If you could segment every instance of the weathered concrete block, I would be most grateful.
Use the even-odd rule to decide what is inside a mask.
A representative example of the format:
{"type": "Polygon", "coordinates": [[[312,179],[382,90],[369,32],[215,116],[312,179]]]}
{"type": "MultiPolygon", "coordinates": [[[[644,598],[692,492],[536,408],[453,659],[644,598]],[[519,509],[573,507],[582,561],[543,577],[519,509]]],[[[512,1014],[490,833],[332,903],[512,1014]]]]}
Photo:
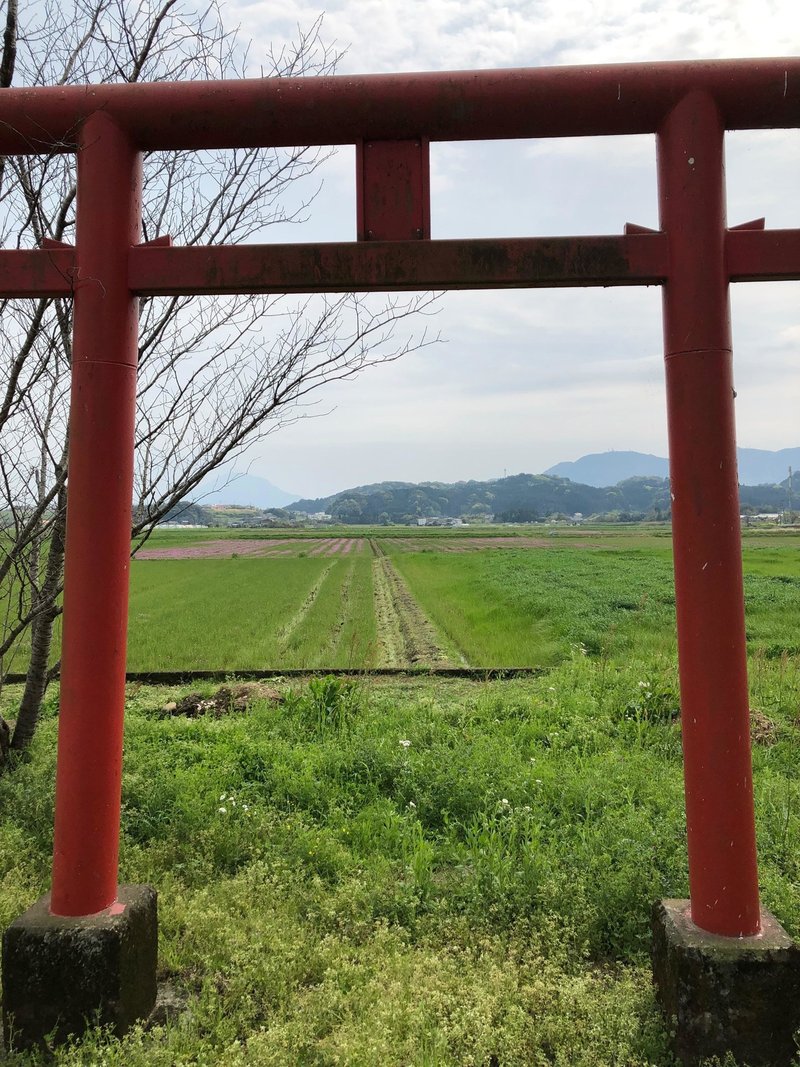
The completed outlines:
{"type": "Polygon", "coordinates": [[[48,893],[8,927],[3,938],[3,1029],[7,1048],[25,1049],[64,1041],[71,1035],[79,1035],[91,1025],[107,1026],[120,1036],[137,1020],[147,1017],[154,1005],[156,994],[157,932],[157,896],[150,886],[119,886],[118,904],[96,915],[74,918],[51,915],[48,893]]]}
{"type": "Polygon", "coordinates": [[[793,1036],[800,1024],[800,949],[769,912],[761,910],[762,933],[754,937],[730,938],[711,934],[697,928],[691,920],[688,900],[661,900],[654,905],[652,921],[652,954],[654,981],[660,1003],[673,1024],[673,1048],[685,1067],[693,1067],[705,1057],[731,1052],[739,1063],[754,1067],[788,1067],[797,1049],[793,1036]]]}

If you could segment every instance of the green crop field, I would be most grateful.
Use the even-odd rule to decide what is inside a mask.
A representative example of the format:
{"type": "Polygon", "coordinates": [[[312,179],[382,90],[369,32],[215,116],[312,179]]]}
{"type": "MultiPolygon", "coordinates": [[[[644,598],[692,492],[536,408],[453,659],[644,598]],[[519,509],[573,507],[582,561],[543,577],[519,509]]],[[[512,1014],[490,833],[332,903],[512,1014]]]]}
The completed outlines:
{"type": "Polygon", "coordinates": [[[134,671],[210,669],[232,670],[273,668],[362,667],[370,662],[375,643],[375,623],[371,597],[370,560],[365,554],[347,558],[301,557],[274,559],[186,559],[152,560],[132,563],[128,667],[134,671]]]}
{"type": "MultiPolygon", "coordinates": [[[[128,684],[120,878],[158,887],[160,921],[159,976],[185,1000],[186,1011],[153,1030],[136,1029],[121,1042],[96,1032],[49,1060],[65,1067],[294,1067],[463,1067],[676,1067],[653,993],[648,959],[650,906],[657,897],[687,895],[680,722],[669,539],[663,530],[559,530],[540,534],[486,533],[369,531],[368,541],[352,544],[353,530],[303,537],[164,532],[149,548],[195,557],[142,559],[132,564],[130,666],[138,670],[353,667],[355,678],[273,679],[248,709],[189,718],[169,710],[189,689],[128,684]],[[404,662],[421,665],[464,661],[478,666],[529,663],[546,667],[540,675],[503,681],[426,677],[384,680],[357,673],[363,665],[404,662]]],[[[796,535],[745,532],[745,567],[761,898],[794,937],[800,936],[800,543],[796,535]]],[[[49,888],[58,689],[53,687],[32,749],[0,779],[0,927],[49,888]]],[[[1,713],[12,720],[21,687],[8,685],[0,695],[1,713]]],[[[10,1067],[33,1067],[33,1058],[10,1054],[10,1067]]],[[[209,698],[219,683],[192,686],[209,698]]]]}
{"type": "MultiPolygon", "coordinates": [[[[246,670],[462,666],[478,668],[548,667],[566,658],[574,647],[615,662],[633,654],[674,656],[675,627],[670,535],[666,527],[594,528],[546,527],[474,529],[360,528],[321,531],[159,530],[132,562],[128,663],[130,671],[246,670]]],[[[751,655],[779,656],[800,649],[800,534],[792,531],[744,530],[744,563],[748,645],[751,655]]],[[[28,649],[21,643],[9,667],[24,671],[28,649]]]]}
{"type": "MultiPolygon", "coordinates": [[[[337,668],[365,669],[388,666],[468,665],[476,668],[552,666],[577,649],[616,662],[632,655],[675,656],[675,616],[670,537],[664,529],[554,529],[474,531],[443,530],[371,531],[354,537],[345,535],[290,536],[284,532],[231,531],[163,531],[132,564],[129,667],[133,671],[337,668]]],[[[795,533],[745,532],[744,564],[749,652],[774,657],[800,649],[800,537],[795,533]]]]}
{"type": "MultiPolygon", "coordinates": [[[[549,664],[564,658],[570,647],[580,647],[591,654],[618,659],[632,654],[673,655],[675,648],[675,610],[671,552],[668,545],[645,550],[571,549],[560,546],[552,551],[520,550],[451,554],[428,549],[414,552],[392,549],[393,561],[428,615],[475,666],[521,666],[549,664]]],[[[746,611],[749,649],[754,653],[800,652],[800,540],[783,548],[746,548],[744,555],[746,611]]]]}

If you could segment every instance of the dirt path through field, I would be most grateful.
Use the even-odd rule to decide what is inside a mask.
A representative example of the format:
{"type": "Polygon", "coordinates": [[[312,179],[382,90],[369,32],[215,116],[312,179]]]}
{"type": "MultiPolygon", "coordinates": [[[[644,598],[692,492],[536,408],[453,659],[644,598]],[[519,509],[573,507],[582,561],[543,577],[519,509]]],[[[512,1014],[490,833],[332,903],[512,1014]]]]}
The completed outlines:
{"type": "Polygon", "coordinates": [[[464,658],[455,659],[442,647],[437,631],[378,542],[372,538],[369,543],[374,556],[372,573],[377,631],[377,658],[376,665],[390,667],[419,666],[441,667],[469,666],[464,658]]]}

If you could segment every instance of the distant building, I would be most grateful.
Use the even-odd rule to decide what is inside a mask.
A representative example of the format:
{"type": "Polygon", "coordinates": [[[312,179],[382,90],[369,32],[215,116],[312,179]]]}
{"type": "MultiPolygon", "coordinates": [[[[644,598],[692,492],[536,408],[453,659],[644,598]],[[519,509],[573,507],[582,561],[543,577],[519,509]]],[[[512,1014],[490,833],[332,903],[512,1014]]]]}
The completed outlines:
{"type": "Polygon", "coordinates": [[[429,517],[419,517],[416,521],[418,526],[445,527],[454,527],[464,525],[462,519],[448,516],[431,516],[429,517]]]}
{"type": "Polygon", "coordinates": [[[209,528],[208,524],[203,524],[175,521],[173,522],[168,522],[158,523],[157,525],[159,529],[207,529],[209,528]]]}
{"type": "Polygon", "coordinates": [[[780,523],[783,517],[782,513],[760,513],[751,515],[740,515],[741,522],[745,524],[754,523],[780,523]]]}

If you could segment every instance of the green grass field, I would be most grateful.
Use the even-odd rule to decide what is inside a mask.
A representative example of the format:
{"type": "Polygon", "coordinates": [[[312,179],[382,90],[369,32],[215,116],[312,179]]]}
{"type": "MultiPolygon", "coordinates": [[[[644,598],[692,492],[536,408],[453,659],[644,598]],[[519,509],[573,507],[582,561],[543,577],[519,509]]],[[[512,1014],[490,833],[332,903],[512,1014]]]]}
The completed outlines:
{"type": "MultiPolygon", "coordinates": [[[[403,548],[380,539],[407,588],[442,634],[477,664],[540,662],[548,667],[540,676],[501,681],[430,678],[273,680],[283,699],[219,717],[163,717],[160,708],[188,691],[128,684],[120,878],[155,885],[160,893],[160,976],[187,997],[187,1011],[164,1028],[134,1031],[121,1042],[94,1033],[49,1061],[72,1067],[295,1067],[523,1067],[675,1067],[650,981],[648,921],[655,898],[687,895],[681,744],[669,542],[660,531],[559,531],[541,548],[439,552],[451,530],[403,548]]],[[[236,664],[350,666],[377,644],[372,576],[383,555],[361,554],[151,561],[133,563],[131,666],[151,670],[236,664]]],[[[745,538],[751,704],[755,710],[754,761],[761,897],[793,936],[800,937],[800,540],[759,533],[745,538]]],[[[57,693],[53,688],[32,750],[0,782],[0,927],[48,889],[51,858],[57,693]]],[[[21,688],[0,693],[0,711],[12,720],[21,688]]],[[[33,1059],[11,1054],[10,1067],[32,1067],[33,1059]]]]}
{"type": "MultiPolygon", "coordinates": [[[[222,540],[233,546],[244,541],[241,553],[227,549],[225,558],[132,561],[128,669],[142,671],[337,668],[368,669],[382,664],[368,543],[383,546],[416,601],[438,632],[441,645],[454,649],[474,667],[550,666],[568,656],[573,645],[583,644],[591,654],[614,658],[632,653],[674,654],[674,612],[670,537],[662,528],[535,528],[535,539],[542,547],[483,547],[531,539],[530,528],[439,530],[387,528],[363,531],[371,536],[348,555],[313,555],[322,542],[320,531],[158,530],[146,548],[173,551],[222,540]],[[249,557],[256,544],[268,551],[279,541],[283,558],[249,557]]],[[[796,532],[745,530],[743,555],[750,653],[777,656],[800,649],[800,535],[796,532]]],[[[7,669],[24,672],[28,649],[22,641],[7,669]]],[[[361,532],[332,530],[330,540],[361,532]]]]}
{"type": "MultiPolygon", "coordinates": [[[[495,537],[449,530],[403,531],[390,530],[391,536],[365,538],[386,552],[414,600],[438,633],[440,646],[455,650],[473,667],[550,666],[565,659],[574,647],[614,661],[632,655],[675,656],[674,597],[670,540],[663,529],[590,530],[570,528],[541,529],[530,546],[523,547],[531,532],[495,527],[495,537]]],[[[282,558],[249,557],[210,559],[135,560],[132,565],[129,648],[129,669],[138,671],[336,668],[368,669],[382,664],[368,548],[348,555],[312,555],[325,545],[317,532],[313,538],[291,537],[280,548],[282,558]]],[[[744,563],[748,643],[751,654],[775,656],[800,650],[800,536],[794,533],[745,532],[744,563]]],[[[220,531],[163,531],[149,547],[173,549],[220,540],[220,531]]],[[[231,544],[260,542],[266,551],[277,536],[261,537],[261,531],[232,531],[223,538],[231,544]]]]}
{"type": "MultiPolygon", "coordinates": [[[[160,976],[188,996],[188,1011],[164,1029],[134,1032],[121,1042],[94,1035],[55,1056],[57,1064],[138,1066],[343,1064],[436,1067],[554,1064],[564,1067],[673,1067],[664,1026],[654,1003],[647,952],[649,908],[654,898],[687,894],[680,743],[674,663],[637,658],[615,667],[577,651],[541,678],[487,683],[452,680],[276,682],[287,699],[221,718],[161,718],[159,706],[182,691],[129,686],[123,801],[121,877],[155,884],[160,894],[160,976]]],[[[754,748],[762,898],[794,935],[800,934],[800,766],[798,726],[800,675],[797,658],[760,661],[753,692],[772,729],[754,748]]],[[[55,730],[54,693],[31,755],[0,781],[0,925],[4,925],[47,889],[50,863],[55,730]]],[[[13,1067],[32,1060],[10,1056],[13,1067]]]]}
{"type": "Polygon", "coordinates": [[[369,664],[375,641],[375,624],[371,601],[370,560],[365,554],[346,558],[216,559],[152,560],[132,563],[128,665],[130,670],[186,670],[204,667],[224,670],[277,668],[359,667],[369,664]]]}

